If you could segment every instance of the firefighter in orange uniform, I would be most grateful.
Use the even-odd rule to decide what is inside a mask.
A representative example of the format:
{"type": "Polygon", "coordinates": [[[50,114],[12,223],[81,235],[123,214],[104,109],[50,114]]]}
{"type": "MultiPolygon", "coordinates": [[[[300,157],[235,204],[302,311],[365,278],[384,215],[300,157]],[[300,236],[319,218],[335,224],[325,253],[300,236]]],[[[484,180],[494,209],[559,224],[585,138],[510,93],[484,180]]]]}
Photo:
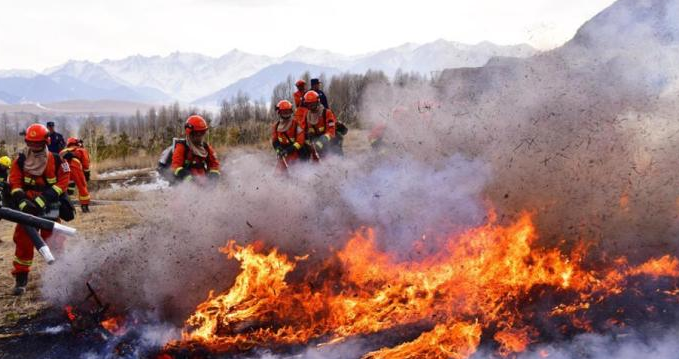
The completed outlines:
{"type": "MultiPolygon", "coordinates": [[[[48,151],[47,146],[49,142],[49,130],[41,124],[33,124],[28,127],[25,134],[27,149],[14,160],[10,171],[9,182],[13,199],[20,211],[39,216],[55,206],[59,206],[59,198],[67,189],[70,171],[68,163],[62,161],[59,156],[48,151]]],[[[14,295],[20,295],[25,292],[29,273],[34,254],[34,246],[23,226],[17,225],[14,232],[15,254],[12,273],[15,277],[14,295]]],[[[40,230],[41,235],[49,244],[51,235],[51,231],[40,230]]]]}
{"type": "Polygon", "coordinates": [[[305,131],[302,125],[293,116],[293,110],[292,103],[286,100],[282,100],[277,104],[276,109],[279,120],[273,124],[271,142],[279,158],[277,168],[279,171],[283,172],[293,163],[300,158],[300,151],[305,142],[305,131]]]}
{"type": "Polygon", "coordinates": [[[300,79],[295,83],[297,90],[293,95],[296,109],[297,108],[301,107],[303,103],[303,97],[306,92],[306,83],[305,81],[300,79]]]}
{"type": "Polygon", "coordinates": [[[90,197],[87,186],[87,181],[85,173],[85,163],[89,164],[89,157],[82,147],[80,147],[80,141],[76,138],[71,137],[67,141],[67,147],[61,151],[60,156],[66,161],[67,161],[71,170],[70,179],[68,189],[68,194],[73,195],[77,186],[78,192],[78,197],[81,207],[83,213],[89,213],[90,197]]]}
{"type": "Polygon", "coordinates": [[[337,121],[333,112],[321,105],[318,94],[314,91],[308,91],[304,96],[304,107],[298,108],[295,114],[296,120],[306,129],[305,136],[306,143],[312,159],[318,161],[323,156],[332,152],[332,142],[336,135],[336,125],[337,121]]]}
{"type": "Polygon", "coordinates": [[[201,182],[205,182],[205,176],[209,180],[217,181],[220,176],[220,164],[212,147],[204,141],[208,128],[207,122],[200,115],[192,115],[187,120],[184,127],[186,135],[185,139],[177,142],[174,149],[171,167],[172,172],[178,181],[190,181],[197,180],[201,182]]]}
{"type": "Polygon", "coordinates": [[[78,150],[77,148],[78,157],[82,165],[85,179],[88,183],[90,180],[90,156],[88,150],[84,146],[82,139],[77,139],[78,150]]]}

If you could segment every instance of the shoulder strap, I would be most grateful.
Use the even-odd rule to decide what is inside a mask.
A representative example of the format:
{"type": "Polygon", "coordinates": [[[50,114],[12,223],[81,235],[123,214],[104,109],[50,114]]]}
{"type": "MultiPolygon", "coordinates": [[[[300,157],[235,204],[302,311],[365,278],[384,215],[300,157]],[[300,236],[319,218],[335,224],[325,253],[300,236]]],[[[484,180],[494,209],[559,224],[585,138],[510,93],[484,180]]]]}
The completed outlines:
{"type": "Polygon", "coordinates": [[[23,175],[24,166],[26,158],[25,154],[24,153],[20,153],[17,160],[17,164],[23,175]]]}

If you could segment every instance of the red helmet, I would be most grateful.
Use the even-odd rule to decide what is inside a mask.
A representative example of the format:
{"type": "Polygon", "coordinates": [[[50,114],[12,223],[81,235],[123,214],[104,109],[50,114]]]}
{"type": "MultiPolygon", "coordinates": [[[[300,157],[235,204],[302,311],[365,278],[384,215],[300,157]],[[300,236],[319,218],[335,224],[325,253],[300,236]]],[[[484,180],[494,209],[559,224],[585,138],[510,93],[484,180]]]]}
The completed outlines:
{"type": "Polygon", "coordinates": [[[49,131],[44,125],[40,124],[32,124],[26,129],[25,136],[25,142],[43,142],[48,143],[50,142],[49,131]]]}
{"type": "Polygon", "coordinates": [[[306,83],[304,80],[301,79],[299,80],[294,84],[299,87],[299,86],[303,86],[307,84],[306,83]]]}
{"type": "Polygon", "coordinates": [[[199,132],[208,130],[208,124],[202,116],[196,115],[191,115],[187,120],[185,124],[185,131],[188,136],[194,131],[199,132]]]}
{"type": "Polygon", "coordinates": [[[67,144],[66,142],[67,147],[75,146],[79,146],[81,142],[80,140],[74,137],[71,137],[67,139],[67,144]]]}
{"type": "Polygon", "coordinates": [[[307,92],[306,92],[304,96],[304,103],[307,104],[311,104],[319,101],[319,97],[318,93],[312,90],[307,92]]]}
{"type": "Polygon", "coordinates": [[[287,110],[291,110],[293,109],[292,104],[290,101],[286,100],[280,100],[276,106],[276,111],[280,113],[282,111],[287,110]]]}

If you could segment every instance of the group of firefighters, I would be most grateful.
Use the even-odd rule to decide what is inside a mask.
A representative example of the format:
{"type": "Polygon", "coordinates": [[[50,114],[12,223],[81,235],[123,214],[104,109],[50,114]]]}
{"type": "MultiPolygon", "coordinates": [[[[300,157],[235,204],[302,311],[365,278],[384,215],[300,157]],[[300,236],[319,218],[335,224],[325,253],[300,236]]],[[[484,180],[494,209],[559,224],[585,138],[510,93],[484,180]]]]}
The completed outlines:
{"type": "Polygon", "coordinates": [[[286,171],[294,162],[311,160],[317,162],[323,157],[330,155],[342,155],[342,140],[347,131],[346,127],[337,119],[333,111],[329,108],[327,98],[320,88],[320,80],[311,78],[311,89],[307,91],[305,80],[298,80],[296,84],[297,90],[293,95],[294,106],[289,100],[282,100],[277,103],[276,110],[278,118],[272,129],[271,143],[278,156],[278,163],[277,168],[281,171],[286,171]]]}
{"type": "MultiPolygon", "coordinates": [[[[77,187],[82,213],[88,213],[90,197],[87,187],[90,177],[90,159],[81,139],[71,137],[65,141],[61,135],[55,131],[53,122],[48,122],[46,126],[39,124],[31,124],[24,133],[26,149],[13,160],[6,156],[0,158],[0,186],[3,190],[3,204],[33,215],[47,217],[47,213],[58,213],[51,218],[56,221],[73,219],[74,211],[68,196],[74,194],[77,187]]],[[[278,158],[277,169],[284,173],[295,161],[311,161],[318,162],[324,157],[330,155],[342,155],[342,137],[346,132],[346,127],[339,122],[329,106],[318,79],[311,79],[311,90],[306,90],[306,82],[302,80],[297,81],[293,101],[283,100],[276,104],[277,119],[272,127],[271,143],[278,158]]],[[[173,141],[168,161],[170,173],[174,182],[195,182],[201,184],[214,182],[220,178],[220,164],[214,149],[204,140],[209,126],[205,119],[198,115],[190,115],[184,124],[185,138],[173,141]]],[[[34,252],[33,244],[23,225],[17,225],[14,233],[15,251],[12,274],[15,278],[14,295],[20,295],[25,292],[34,252]]],[[[53,235],[50,231],[42,230],[41,235],[58,253],[61,240],[57,234],[53,235]]]]}

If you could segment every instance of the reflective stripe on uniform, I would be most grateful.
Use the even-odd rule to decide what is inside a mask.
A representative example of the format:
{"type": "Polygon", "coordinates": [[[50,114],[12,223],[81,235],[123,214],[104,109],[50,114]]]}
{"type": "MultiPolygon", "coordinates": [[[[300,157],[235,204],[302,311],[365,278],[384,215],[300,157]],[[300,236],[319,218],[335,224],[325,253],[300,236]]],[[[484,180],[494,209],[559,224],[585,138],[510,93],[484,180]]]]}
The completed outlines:
{"type": "Polygon", "coordinates": [[[90,196],[88,195],[86,196],[79,196],[79,200],[83,201],[84,200],[90,200],[90,196]]]}
{"type": "Polygon", "coordinates": [[[301,144],[300,144],[296,142],[292,145],[298,150],[302,147],[301,144]]]}
{"type": "Polygon", "coordinates": [[[35,198],[34,201],[39,207],[43,208],[47,205],[46,204],[43,199],[39,196],[35,198]]]}
{"type": "Polygon", "coordinates": [[[31,260],[22,260],[19,258],[15,256],[14,258],[14,262],[21,265],[28,266],[32,266],[33,261],[31,260]]]}
{"type": "Polygon", "coordinates": [[[16,188],[10,192],[12,193],[10,194],[14,195],[15,193],[20,191],[23,192],[23,189],[21,188],[16,188]]]}
{"type": "Polygon", "coordinates": [[[53,185],[52,188],[59,196],[63,194],[63,191],[59,186],[53,185]]]}
{"type": "Polygon", "coordinates": [[[48,178],[46,179],[48,184],[53,184],[57,183],[57,178],[55,177],[51,178],[48,178]]]}

